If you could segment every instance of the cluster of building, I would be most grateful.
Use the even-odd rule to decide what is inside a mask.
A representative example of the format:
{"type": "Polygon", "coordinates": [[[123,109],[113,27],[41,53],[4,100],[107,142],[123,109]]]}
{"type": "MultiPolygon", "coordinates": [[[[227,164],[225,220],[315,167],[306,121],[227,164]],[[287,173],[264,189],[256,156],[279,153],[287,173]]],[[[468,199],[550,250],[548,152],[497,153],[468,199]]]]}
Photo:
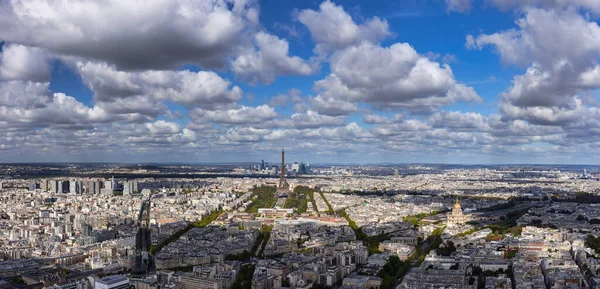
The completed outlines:
{"type": "Polygon", "coordinates": [[[134,180],[125,180],[120,183],[118,180],[113,177],[110,180],[106,180],[95,178],[46,178],[38,180],[32,180],[27,182],[27,189],[32,192],[39,191],[57,194],[94,194],[120,192],[124,194],[133,194],[140,193],[140,190],[138,182],[134,180]]]}
{"type": "Polygon", "coordinates": [[[255,267],[252,279],[252,288],[260,289],[269,288],[279,288],[286,284],[286,287],[299,288],[312,288],[314,285],[326,287],[331,287],[341,282],[361,265],[367,263],[368,255],[367,248],[359,241],[345,242],[330,244],[313,249],[311,253],[292,253],[286,254],[278,259],[266,259],[258,261],[255,267]]]}
{"type": "MultiPolygon", "coordinates": [[[[431,251],[419,266],[411,270],[402,280],[397,288],[482,288],[559,288],[597,288],[600,284],[598,274],[599,265],[596,251],[584,243],[588,235],[598,236],[598,226],[570,226],[574,222],[588,222],[582,219],[578,220],[570,215],[582,213],[588,208],[588,215],[594,214],[596,205],[569,203],[554,203],[528,209],[528,213],[520,217],[517,221],[520,233],[494,234],[493,229],[485,228],[471,230],[466,234],[443,234],[444,246],[452,247],[455,251],[442,250],[444,255],[438,255],[435,251],[431,251]],[[557,207],[561,209],[566,218],[555,219],[556,225],[548,227],[547,223],[531,222],[531,216],[550,215],[557,207]]],[[[445,225],[438,224],[439,228],[464,225],[459,203],[449,215],[445,225]]]]}
{"type": "MultiPolygon", "coordinates": [[[[595,288],[600,286],[598,254],[586,240],[600,234],[600,206],[575,202],[572,196],[579,191],[597,192],[600,187],[595,179],[554,171],[539,173],[482,169],[460,169],[412,175],[369,176],[348,168],[320,169],[319,173],[335,176],[286,178],[311,171],[307,165],[296,163],[286,167],[282,151],[282,165],[271,167],[279,177],[279,183],[270,178],[133,179],[69,178],[11,179],[0,190],[0,270],[0,288],[19,288],[16,283],[24,283],[30,289],[45,288],[68,289],[159,289],[232,288],[236,282],[244,282],[254,289],[295,288],[379,288],[384,282],[379,276],[393,256],[409,265],[408,271],[395,281],[398,288],[595,288]],[[293,208],[283,208],[299,184],[315,190],[302,215],[293,208]],[[246,211],[257,198],[252,189],[264,185],[274,187],[273,206],[246,211]],[[504,200],[515,196],[527,198],[518,202],[504,200]]],[[[258,167],[263,173],[270,168],[262,162],[258,167]]]]}
{"type": "Polygon", "coordinates": [[[252,229],[246,230],[240,230],[236,227],[228,227],[225,231],[218,226],[210,226],[202,228],[194,228],[188,231],[176,241],[169,244],[165,247],[155,256],[156,266],[157,269],[166,269],[223,262],[228,255],[236,255],[241,254],[245,251],[250,252],[258,237],[258,231],[252,229]]]}
{"type": "MultiPolygon", "coordinates": [[[[3,189],[0,193],[0,239],[4,242],[0,246],[0,260],[14,260],[24,258],[58,257],[75,254],[88,254],[92,245],[116,239],[124,239],[135,237],[137,231],[136,222],[140,208],[145,197],[141,194],[115,195],[112,191],[95,193],[86,192],[82,194],[56,193],[50,185],[47,192],[39,188],[34,191],[26,189],[3,189]]],[[[190,222],[196,221],[213,212],[220,210],[229,210],[242,206],[250,194],[245,194],[253,184],[235,184],[228,180],[225,180],[191,190],[177,189],[159,189],[153,195],[149,207],[151,217],[149,223],[155,245],[167,238],[190,222]]],[[[49,181],[45,179],[40,182],[59,184],[56,180],[49,181]]],[[[90,183],[103,183],[98,180],[90,183]]]]}
{"type": "Polygon", "coordinates": [[[319,184],[323,191],[340,192],[359,192],[368,193],[377,192],[400,193],[415,193],[435,195],[451,195],[499,198],[507,199],[517,197],[541,198],[555,194],[567,195],[583,191],[591,193],[600,193],[600,183],[594,178],[581,178],[579,174],[569,172],[551,171],[532,171],[510,170],[500,168],[496,169],[464,169],[460,168],[418,174],[379,176],[373,176],[361,174],[357,172],[347,173],[352,177],[343,177],[343,175],[326,180],[320,180],[319,184]]]}
{"type": "MultiPolygon", "coordinates": [[[[263,160],[258,164],[243,168],[237,169],[236,172],[240,174],[259,174],[274,175],[278,175],[281,169],[281,167],[277,165],[267,163],[263,160]]],[[[309,175],[313,173],[313,171],[310,164],[301,162],[293,162],[292,164],[286,165],[285,170],[287,174],[291,176],[304,175],[309,175]]]]}

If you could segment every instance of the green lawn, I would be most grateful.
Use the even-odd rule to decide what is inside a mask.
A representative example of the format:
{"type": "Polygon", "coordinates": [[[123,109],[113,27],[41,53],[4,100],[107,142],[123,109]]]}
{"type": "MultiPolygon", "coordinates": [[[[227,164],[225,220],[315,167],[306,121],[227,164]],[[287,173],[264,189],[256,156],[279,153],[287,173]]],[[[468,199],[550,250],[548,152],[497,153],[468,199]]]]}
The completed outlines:
{"type": "Polygon", "coordinates": [[[284,208],[294,208],[297,213],[302,213],[306,212],[308,207],[308,203],[310,202],[314,204],[314,190],[304,186],[297,186],[292,193],[286,200],[285,205],[284,203],[284,208]]]}
{"type": "Polygon", "coordinates": [[[257,214],[259,208],[272,208],[275,204],[277,200],[276,191],[277,191],[275,187],[267,186],[263,186],[259,187],[254,187],[252,190],[252,202],[245,211],[257,214]]]}
{"type": "Polygon", "coordinates": [[[419,222],[423,219],[430,216],[434,216],[440,213],[439,211],[434,211],[430,213],[424,213],[413,215],[403,217],[403,222],[411,223],[415,226],[418,226],[419,222]]]}
{"type": "Polygon", "coordinates": [[[504,220],[494,223],[487,227],[493,230],[492,234],[497,235],[503,235],[509,233],[513,234],[514,236],[518,236],[521,234],[522,228],[521,226],[517,225],[517,220],[522,216],[527,213],[528,209],[524,209],[522,210],[514,211],[507,214],[504,220]]]}

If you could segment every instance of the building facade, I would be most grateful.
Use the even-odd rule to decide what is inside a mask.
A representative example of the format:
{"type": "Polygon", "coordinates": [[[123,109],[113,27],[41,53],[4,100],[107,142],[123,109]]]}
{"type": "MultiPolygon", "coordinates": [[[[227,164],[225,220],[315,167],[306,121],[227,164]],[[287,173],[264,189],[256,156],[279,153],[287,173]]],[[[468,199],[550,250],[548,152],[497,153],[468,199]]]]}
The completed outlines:
{"type": "Polygon", "coordinates": [[[469,214],[463,214],[463,212],[461,206],[458,201],[458,198],[457,198],[452,210],[452,212],[448,215],[447,224],[449,226],[463,225],[467,222],[471,220],[471,215],[469,214]]]}

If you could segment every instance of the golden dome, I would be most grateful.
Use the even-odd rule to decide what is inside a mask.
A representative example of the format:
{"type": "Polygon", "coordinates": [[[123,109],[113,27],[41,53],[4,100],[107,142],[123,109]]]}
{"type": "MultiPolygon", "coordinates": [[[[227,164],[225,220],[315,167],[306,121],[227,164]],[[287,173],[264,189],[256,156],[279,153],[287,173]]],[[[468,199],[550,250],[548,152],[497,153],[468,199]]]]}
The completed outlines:
{"type": "Polygon", "coordinates": [[[453,207],[456,209],[461,209],[461,206],[458,201],[458,198],[456,198],[456,201],[453,207]]]}

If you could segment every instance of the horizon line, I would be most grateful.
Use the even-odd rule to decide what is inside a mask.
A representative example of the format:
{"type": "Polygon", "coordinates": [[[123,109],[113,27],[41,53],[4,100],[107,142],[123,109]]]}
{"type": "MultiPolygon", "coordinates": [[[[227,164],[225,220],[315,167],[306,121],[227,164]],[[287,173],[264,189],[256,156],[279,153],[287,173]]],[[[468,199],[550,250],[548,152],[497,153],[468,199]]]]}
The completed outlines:
{"type": "MultiPolygon", "coordinates": [[[[443,165],[450,166],[454,165],[459,166],[585,166],[600,167],[600,164],[563,163],[446,163],[424,162],[371,162],[358,162],[354,163],[346,162],[324,162],[320,163],[306,162],[297,162],[300,163],[307,163],[311,165],[385,165],[443,165]]],[[[260,164],[260,161],[232,162],[138,162],[140,163],[132,162],[66,162],[57,161],[53,162],[0,162],[0,165],[50,165],[54,164],[59,165],[71,165],[92,164],[115,165],[230,165],[253,164],[260,164]]],[[[277,162],[265,162],[266,163],[279,163],[277,162]]]]}

